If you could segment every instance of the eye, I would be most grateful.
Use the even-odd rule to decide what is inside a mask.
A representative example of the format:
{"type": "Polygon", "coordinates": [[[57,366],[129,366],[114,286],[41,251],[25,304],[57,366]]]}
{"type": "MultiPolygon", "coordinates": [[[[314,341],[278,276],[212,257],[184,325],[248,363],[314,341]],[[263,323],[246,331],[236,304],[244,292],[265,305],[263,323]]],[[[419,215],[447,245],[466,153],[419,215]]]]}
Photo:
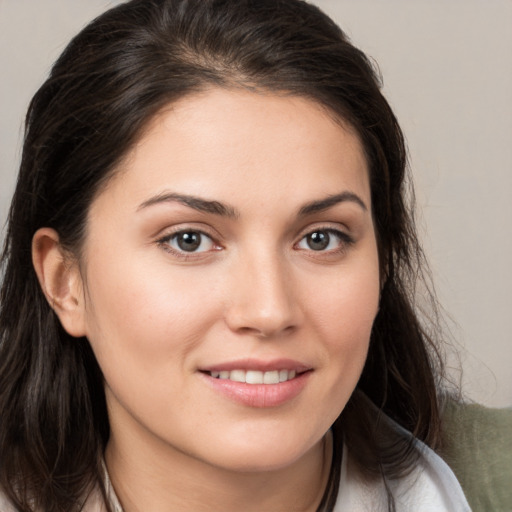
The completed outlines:
{"type": "Polygon", "coordinates": [[[302,238],[297,245],[297,248],[305,250],[310,250],[318,252],[322,251],[326,252],[341,249],[348,244],[352,242],[351,238],[346,234],[340,231],[332,229],[318,229],[309,233],[302,238]]]}
{"type": "Polygon", "coordinates": [[[216,246],[211,237],[200,231],[188,230],[184,230],[170,235],[159,241],[161,244],[166,246],[172,250],[179,253],[199,253],[214,250],[216,246]]]}

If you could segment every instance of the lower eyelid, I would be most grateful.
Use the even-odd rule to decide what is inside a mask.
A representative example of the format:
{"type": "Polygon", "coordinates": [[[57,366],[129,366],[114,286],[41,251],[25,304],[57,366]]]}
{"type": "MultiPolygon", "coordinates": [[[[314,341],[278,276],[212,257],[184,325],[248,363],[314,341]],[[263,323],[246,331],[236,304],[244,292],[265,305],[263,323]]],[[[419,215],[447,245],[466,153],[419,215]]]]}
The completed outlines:
{"type": "Polygon", "coordinates": [[[316,232],[324,232],[338,239],[338,243],[336,248],[331,249],[315,250],[311,248],[298,248],[300,249],[314,253],[321,254],[326,254],[340,252],[346,249],[356,241],[353,238],[345,232],[338,229],[327,227],[319,227],[319,228],[311,230],[304,234],[295,245],[296,247],[310,235],[316,232]]]}
{"type": "Polygon", "coordinates": [[[175,253],[178,255],[192,256],[210,252],[213,250],[217,250],[221,247],[212,236],[202,230],[196,229],[180,229],[167,234],[159,238],[156,243],[169,252],[175,253]],[[211,244],[211,249],[197,252],[193,250],[189,252],[172,246],[172,242],[180,235],[185,233],[196,233],[209,240],[209,244],[211,244]]]}
{"type": "MultiPolygon", "coordinates": [[[[208,233],[200,229],[188,228],[180,228],[175,231],[169,232],[163,236],[159,237],[155,242],[159,245],[166,251],[174,254],[179,257],[190,258],[199,257],[206,254],[217,251],[222,250],[223,246],[212,236],[208,233]],[[208,249],[199,251],[187,251],[179,248],[173,247],[172,241],[179,235],[185,233],[196,233],[208,239],[211,246],[208,249]]],[[[315,250],[311,248],[302,248],[303,250],[313,252],[319,254],[323,254],[342,252],[355,242],[354,238],[345,231],[328,226],[323,227],[319,226],[318,228],[307,230],[294,245],[295,249],[307,236],[317,232],[324,232],[338,239],[337,247],[331,249],[315,250]]]]}

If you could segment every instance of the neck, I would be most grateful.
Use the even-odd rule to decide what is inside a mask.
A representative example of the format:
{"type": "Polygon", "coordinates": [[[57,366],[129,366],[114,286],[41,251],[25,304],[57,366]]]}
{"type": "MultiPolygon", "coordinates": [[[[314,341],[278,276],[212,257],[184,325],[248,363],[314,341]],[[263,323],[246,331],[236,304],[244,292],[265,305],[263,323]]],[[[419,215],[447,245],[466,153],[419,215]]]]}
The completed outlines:
{"type": "Polygon", "coordinates": [[[226,512],[252,512],[293,510],[299,512],[315,512],[321,500],[327,481],[331,463],[332,444],[329,434],[296,461],[283,468],[266,471],[232,471],[214,466],[168,447],[157,446],[158,443],[145,443],[143,447],[132,439],[124,439],[113,430],[105,455],[106,462],[112,484],[125,512],[140,512],[148,510],[155,512],[168,512],[178,510],[190,512],[206,512],[214,509],[226,512]]]}

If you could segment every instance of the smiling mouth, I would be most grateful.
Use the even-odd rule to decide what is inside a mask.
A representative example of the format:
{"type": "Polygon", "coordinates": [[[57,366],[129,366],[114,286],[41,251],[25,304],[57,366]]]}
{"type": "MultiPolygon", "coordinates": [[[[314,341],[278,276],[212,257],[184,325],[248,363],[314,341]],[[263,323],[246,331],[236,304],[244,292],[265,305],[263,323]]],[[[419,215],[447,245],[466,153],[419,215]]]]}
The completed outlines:
{"type": "Polygon", "coordinates": [[[301,375],[295,370],[290,370],[284,369],[280,370],[266,371],[250,370],[237,369],[229,371],[209,371],[205,373],[215,379],[226,380],[249,384],[269,384],[269,385],[282,383],[294,379],[297,375],[301,375]]]}
{"type": "Polygon", "coordinates": [[[199,370],[213,390],[228,399],[245,407],[260,408],[278,407],[290,402],[302,392],[307,385],[310,375],[314,372],[314,368],[295,361],[282,359],[284,360],[267,362],[251,360],[223,363],[199,370]]]}

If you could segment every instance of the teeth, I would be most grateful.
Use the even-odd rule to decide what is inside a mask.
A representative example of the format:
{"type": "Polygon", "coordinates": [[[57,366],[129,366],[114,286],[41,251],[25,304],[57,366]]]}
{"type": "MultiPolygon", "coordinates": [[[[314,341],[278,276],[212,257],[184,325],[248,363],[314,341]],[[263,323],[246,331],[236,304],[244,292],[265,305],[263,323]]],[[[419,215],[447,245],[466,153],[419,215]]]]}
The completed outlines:
{"type": "Polygon", "coordinates": [[[270,372],[265,372],[263,375],[263,383],[266,384],[276,384],[280,382],[279,377],[279,372],[277,371],[268,371],[270,372]]]}
{"type": "Polygon", "coordinates": [[[226,371],[213,371],[209,373],[213,378],[217,378],[250,384],[277,384],[281,382],[285,382],[296,377],[296,370],[279,370],[265,372],[252,370],[247,370],[236,369],[238,370],[226,371]]]}
{"type": "Polygon", "coordinates": [[[243,383],[246,382],[246,372],[242,370],[232,370],[229,375],[229,380],[230,380],[243,383]]]}
{"type": "Polygon", "coordinates": [[[260,371],[249,371],[245,372],[245,382],[249,384],[263,384],[264,376],[262,372],[260,371]]]}

